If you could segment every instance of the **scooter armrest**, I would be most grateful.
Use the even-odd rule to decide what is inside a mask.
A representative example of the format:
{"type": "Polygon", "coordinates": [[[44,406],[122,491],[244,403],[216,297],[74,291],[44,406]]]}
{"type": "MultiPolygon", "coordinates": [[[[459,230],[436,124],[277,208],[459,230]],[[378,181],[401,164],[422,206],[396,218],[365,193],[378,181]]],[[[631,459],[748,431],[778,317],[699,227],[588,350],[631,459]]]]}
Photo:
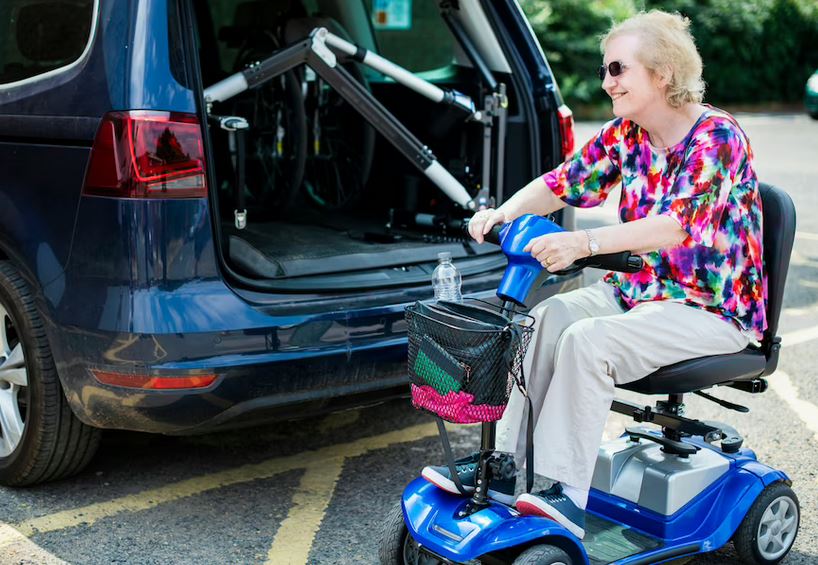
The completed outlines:
{"type": "Polygon", "coordinates": [[[631,254],[628,250],[623,252],[590,256],[578,260],[574,263],[581,268],[590,267],[622,272],[631,273],[637,272],[641,270],[643,266],[643,261],[640,256],[631,254]]]}

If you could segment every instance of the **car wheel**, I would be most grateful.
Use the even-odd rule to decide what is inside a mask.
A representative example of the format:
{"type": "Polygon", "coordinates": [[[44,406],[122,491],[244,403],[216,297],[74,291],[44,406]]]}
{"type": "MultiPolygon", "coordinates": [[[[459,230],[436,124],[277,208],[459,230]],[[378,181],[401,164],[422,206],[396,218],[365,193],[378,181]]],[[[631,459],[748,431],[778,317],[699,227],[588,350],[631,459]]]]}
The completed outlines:
{"type": "Polygon", "coordinates": [[[23,486],[58,479],[74,474],[86,466],[98,447],[101,431],[85,425],[74,416],[63,393],[42,323],[33,300],[32,292],[17,270],[7,261],[0,261],[0,484],[7,486],[23,486]]]}
{"type": "Polygon", "coordinates": [[[558,547],[551,545],[536,545],[526,550],[518,557],[513,561],[514,565],[572,565],[572,561],[569,555],[563,550],[558,547]]]}
{"type": "Polygon", "coordinates": [[[813,120],[818,120],[818,112],[810,112],[809,115],[813,120]]]}
{"type": "Polygon", "coordinates": [[[800,509],[797,497],[790,487],[781,481],[767,487],[759,496],[749,510],[733,538],[733,543],[742,563],[757,565],[775,564],[781,561],[791,548],[796,537],[800,521],[800,509]]]}

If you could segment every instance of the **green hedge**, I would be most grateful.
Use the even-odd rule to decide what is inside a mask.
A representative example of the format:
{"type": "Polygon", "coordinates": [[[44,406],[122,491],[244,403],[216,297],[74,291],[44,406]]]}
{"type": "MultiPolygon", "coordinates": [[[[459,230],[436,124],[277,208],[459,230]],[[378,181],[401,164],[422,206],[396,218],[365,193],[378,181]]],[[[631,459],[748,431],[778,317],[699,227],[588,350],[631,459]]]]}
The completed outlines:
{"type": "Polygon", "coordinates": [[[704,77],[707,86],[706,101],[716,104],[733,104],[801,101],[806,80],[818,66],[818,3],[814,0],[520,0],[556,74],[562,92],[569,106],[598,104],[608,101],[595,74],[600,62],[599,39],[615,21],[620,21],[640,11],[656,8],[672,12],[677,11],[690,18],[692,31],[705,64],[704,77]]]}

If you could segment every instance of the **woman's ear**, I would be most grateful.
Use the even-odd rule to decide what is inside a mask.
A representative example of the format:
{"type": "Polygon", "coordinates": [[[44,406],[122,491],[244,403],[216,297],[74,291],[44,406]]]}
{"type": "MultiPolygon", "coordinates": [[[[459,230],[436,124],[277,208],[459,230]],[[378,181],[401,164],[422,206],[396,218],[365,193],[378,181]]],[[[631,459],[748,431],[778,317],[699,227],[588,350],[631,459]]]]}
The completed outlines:
{"type": "Polygon", "coordinates": [[[672,77],[672,70],[670,66],[662,66],[654,71],[654,80],[657,87],[662,88],[666,87],[670,84],[672,77]]]}

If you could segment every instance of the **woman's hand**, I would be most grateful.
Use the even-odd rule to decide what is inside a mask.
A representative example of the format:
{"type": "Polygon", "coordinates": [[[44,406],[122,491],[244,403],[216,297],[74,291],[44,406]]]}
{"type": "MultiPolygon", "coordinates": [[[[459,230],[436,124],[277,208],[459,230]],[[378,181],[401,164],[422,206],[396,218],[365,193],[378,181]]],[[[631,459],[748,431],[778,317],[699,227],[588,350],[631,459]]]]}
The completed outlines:
{"type": "Polygon", "coordinates": [[[476,212],[469,222],[468,227],[470,236],[478,243],[483,243],[484,239],[484,235],[488,233],[495,225],[506,223],[506,218],[505,213],[499,210],[489,208],[476,212]]]}
{"type": "Polygon", "coordinates": [[[567,231],[548,234],[534,238],[527,244],[523,251],[528,252],[545,268],[550,272],[554,272],[566,269],[577,260],[590,255],[587,236],[584,231],[567,231]]]}

